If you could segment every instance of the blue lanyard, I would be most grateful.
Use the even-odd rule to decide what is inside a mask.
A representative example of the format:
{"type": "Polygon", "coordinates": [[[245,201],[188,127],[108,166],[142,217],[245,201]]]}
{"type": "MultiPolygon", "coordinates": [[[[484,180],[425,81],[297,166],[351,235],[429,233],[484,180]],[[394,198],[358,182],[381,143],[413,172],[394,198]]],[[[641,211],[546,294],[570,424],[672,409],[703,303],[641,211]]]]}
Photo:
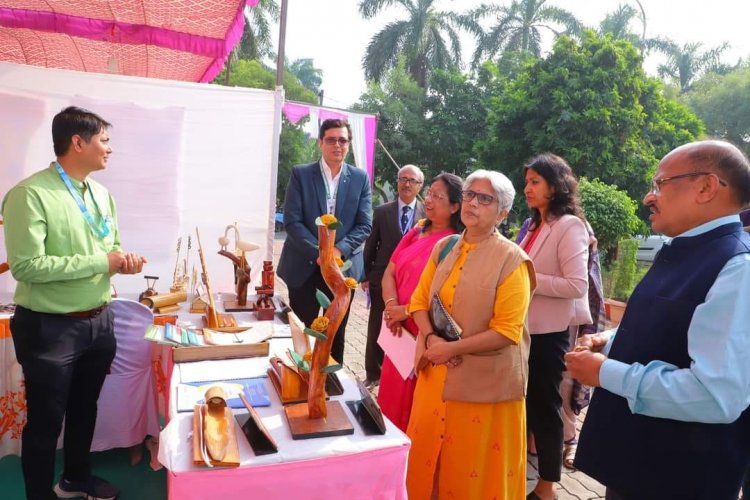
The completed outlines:
{"type": "Polygon", "coordinates": [[[109,217],[104,217],[92,192],[91,195],[94,205],[101,216],[100,224],[96,224],[92,216],[78,192],[73,186],[69,177],[62,167],[59,162],[55,162],[55,167],[61,179],[66,186],[69,192],[77,204],[82,214],[95,233],[102,239],[109,235],[110,229],[108,222],[109,217]]]}

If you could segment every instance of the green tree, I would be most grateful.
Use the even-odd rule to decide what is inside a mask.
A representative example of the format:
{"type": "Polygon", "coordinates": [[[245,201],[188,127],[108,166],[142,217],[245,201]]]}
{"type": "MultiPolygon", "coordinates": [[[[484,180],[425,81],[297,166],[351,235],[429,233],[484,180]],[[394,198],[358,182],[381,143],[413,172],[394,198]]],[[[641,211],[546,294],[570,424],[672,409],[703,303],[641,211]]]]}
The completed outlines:
{"type": "Polygon", "coordinates": [[[636,0],[639,7],[639,11],[629,4],[620,4],[615,11],[608,13],[600,23],[597,31],[601,36],[611,32],[614,39],[620,39],[629,41],[640,50],[641,54],[648,48],[650,41],[646,37],[646,22],[645,11],[639,0],[636,0]],[[633,23],[637,18],[640,23],[642,29],[640,34],[633,31],[632,28],[633,23]]]}
{"type": "Polygon", "coordinates": [[[608,263],[620,240],[631,236],[642,227],[642,223],[636,214],[637,204],[626,193],[615,186],[606,184],[597,179],[591,181],[582,176],[579,182],[579,190],[582,208],[587,219],[591,225],[598,242],[598,246],[608,263]]]}
{"type": "Polygon", "coordinates": [[[707,135],[724,139],[733,143],[744,150],[746,154],[750,154],[750,68],[744,68],[725,75],[710,74],[698,81],[690,92],[685,95],[685,100],[691,108],[705,123],[707,135]]]}
{"type": "Polygon", "coordinates": [[[389,69],[398,65],[399,57],[405,57],[408,70],[414,80],[421,88],[425,88],[430,72],[434,69],[460,68],[461,62],[461,45],[459,37],[459,29],[468,29],[476,32],[479,28],[470,17],[452,12],[437,11],[434,6],[435,0],[360,0],[359,11],[365,19],[371,19],[385,8],[397,4],[406,9],[406,15],[400,20],[388,24],[374,36],[368,45],[363,61],[366,80],[380,81],[389,69]]]}
{"type": "Polygon", "coordinates": [[[474,170],[473,166],[475,161],[473,147],[477,137],[481,137],[486,127],[488,90],[465,75],[455,71],[435,70],[430,79],[429,89],[425,101],[425,114],[424,125],[426,133],[419,136],[428,142],[418,149],[425,154],[421,160],[427,167],[425,175],[428,180],[443,171],[454,173],[463,177],[470,171],[474,170]]]}
{"type": "Polygon", "coordinates": [[[303,86],[318,94],[320,90],[320,86],[322,83],[322,70],[314,66],[313,59],[309,58],[295,59],[288,67],[289,71],[294,74],[303,86]]]}
{"type": "MultiPolygon", "coordinates": [[[[315,138],[308,138],[301,128],[304,121],[295,126],[283,118],[279,149],[279,155],[277,181],[277,207],[281,206],[292,167],[296,164],[311,161],[317,154],[315,138]]],[[[251,88],[274,90],[276,82],[275,72],[265,67],[258,60],[246,60],[240,59],[237,63],[229,76],[228,85],[251,88]]],[[[286,70],[284,80],[284,87],[286,99],[315,104],[318,96],[311,90],[305,87],[291,72],[286,70]]],[[[224,84],[226,80],[226,69],[216,77],[215,83],[224,84]]]]}
{"type": "Polygon", "coordinates": [[[630,42],[613,40],[611,35],[600,37],[587,29],[580,43],[568,37],[558,38],[549,57],[525,68],[507,87],[505,91],[490,101],[487,134],[476,146],[482,164],[490,166],[497,165],[521,186],[520,168],[524,161],[535,154],[550,151],[566,158],[578,175],[598,179],[626,190],[632,199],[641,199],[647,190],[650,178],[661,155],[679,144],[693,139],[702,131],[700,121],[681,104],[667,102],[660,92],[660,84],[646,76],[642,68],[642,59],[630,42]]]}
{"type": "Polygon", "coordinates": [[[495,17],[495,23],[485,32],[480,35],[477,44],[473,59],[474,67],[484,58],[493,58],[497,55],[508,52],[525,52],[539,57],[542,50],[542,32],[547,31],[558,37],[562,33],[573,34],[579,34],[582,28],[581,22],[569,11],[547,4],[547,0],[513,0],[509,6],[500,6],[493,4],[483,6],[472,13],[477,17],[495,17]]]}
{"type": "MultiPolygon", "coordinates": [[[[366,92],[352,108],[355,111],[370,113],[375,111],[379,112],[378,131],[378,138],[387,149],[399,166],[411,163],[424,168],[425,148],[431,147],[426,139],[426,129],[424,124],[425,108],[425,92],[413,79],[406,69],[406,61],[402,58],[396,67],[387,72],[381,82],[370,82],[366,92]]],[[[375,159],[375,169],[376,185],[382,186],[385,181],[389,181],[392,185],[396,176],[397,168],[381,148],[377,148],[375,159]]]]}
{"type": "Polygon", "coordinates": [[[667,61],[659,66],[657,71],[660,77],[677,84],[683,93],[689,91],[694,81],[702,75],[710,72],[725,73],[732,69],[721,61],[721,56],[729,47],[728,42],[721,45],[705,51],[701,51],[702,43],[692,42],[681,45],[667,39],[655,39],[650,45],[667,56],[667,61]]]}
{"type": "Polygon", "coordinates": [[[245,24],[243,34],[239,43],[233,52],[235,59],[255,59],[260,60],[266,57],[275,58],[274,48],[272,38],[272,25],[279,21],[280,10],[276,0],[262,0],[253,8],[245,8],[245,24]]]}

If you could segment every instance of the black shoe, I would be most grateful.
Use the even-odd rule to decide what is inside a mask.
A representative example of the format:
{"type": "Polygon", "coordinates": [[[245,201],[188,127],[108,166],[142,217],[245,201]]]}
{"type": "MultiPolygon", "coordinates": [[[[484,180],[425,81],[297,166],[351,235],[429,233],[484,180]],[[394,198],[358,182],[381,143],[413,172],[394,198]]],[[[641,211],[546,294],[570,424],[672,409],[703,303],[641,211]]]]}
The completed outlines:
{"type": "Polygon", "coordinates": [[[115,500],[119,494],[119,489],[103,479],[91,475],[86,481],[69,481],[65,478],[61,478],[59,483],[54,487],[55,494],[60,498],[75,498],[82,497],[93,500],[115,500]]]}

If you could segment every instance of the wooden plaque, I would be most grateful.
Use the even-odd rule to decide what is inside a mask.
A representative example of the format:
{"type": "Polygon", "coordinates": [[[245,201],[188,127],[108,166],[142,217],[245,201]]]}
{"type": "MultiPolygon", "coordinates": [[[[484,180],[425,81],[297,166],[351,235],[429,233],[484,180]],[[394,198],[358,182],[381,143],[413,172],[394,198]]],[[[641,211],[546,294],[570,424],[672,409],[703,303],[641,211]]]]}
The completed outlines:
{"type": "Polygon", "coordinates": [[[354,430],[352,423],[349,420],[343,407],[339,401],[326,401],[327,416],[323,418],[313,419],[309,418],[309,411],[307,403],[301,403],[283,407],[294,440],[309,439],[315,438],[353,434],[354,430]]]}

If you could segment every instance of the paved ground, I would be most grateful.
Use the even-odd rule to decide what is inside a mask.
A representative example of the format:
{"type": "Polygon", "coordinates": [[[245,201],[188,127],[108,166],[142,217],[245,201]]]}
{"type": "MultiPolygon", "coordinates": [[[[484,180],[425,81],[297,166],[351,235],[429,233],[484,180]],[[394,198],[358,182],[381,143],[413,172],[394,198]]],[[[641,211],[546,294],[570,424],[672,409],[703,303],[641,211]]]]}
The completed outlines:
{"type": "MultiPolygon", "coordinates": [[[[345,361],[345,367],[360,379],[365,380],[364,358],[368,316],[368,310],[365,295],[361,290],[357,290],[351,309],[346,332],[345,361]]],[[[577,500],[600,499],[604,498],[604,486],[580,472],[573,471],[563,468],[563,472],[558,493],[559,500],[577,500]]],[[[537,478],[536,459],[530,456],[529,458],[527,491],[531,491],[537,478]]],[[[274,261],[278,262],[285,233],[277,233],[274,250],[274,261]]],[[[285,286],[281,281],[277,280],[276,291],[286,299],[288,298],[285,286]]],[[[584,414],[579,419],[577,427],[580,428],[584,414]]]]}

